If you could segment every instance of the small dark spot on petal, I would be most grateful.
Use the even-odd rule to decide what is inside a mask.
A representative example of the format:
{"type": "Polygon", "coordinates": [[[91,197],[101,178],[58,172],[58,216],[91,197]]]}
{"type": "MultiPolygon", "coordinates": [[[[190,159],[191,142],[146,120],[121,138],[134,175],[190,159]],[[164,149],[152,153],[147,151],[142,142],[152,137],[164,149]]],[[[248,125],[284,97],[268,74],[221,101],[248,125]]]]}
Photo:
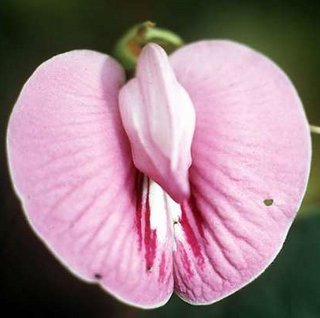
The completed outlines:
{"type": "Polygon", "coordinates": [[[263,201],[266,206],[271,206],[273,204],[274,200],[272,199],[266,199],[263,201]]]}
{"type": "Polygon", "coordinates": [[[151,271],[152,267],[150,266],[148,266],[146,267],[147,271],[151,271]]]}
{"type": "Polygon", "coordinates": [[[93,275],[95,276],[94,277],[99,280],[102,279],[102,275],[98,273],[97,273],[93,275]]]}
{"type": "Polygon", "coordinates": [[[178,224],[178,221],[175,220],[173,223],[174,225],[178,224]]]}

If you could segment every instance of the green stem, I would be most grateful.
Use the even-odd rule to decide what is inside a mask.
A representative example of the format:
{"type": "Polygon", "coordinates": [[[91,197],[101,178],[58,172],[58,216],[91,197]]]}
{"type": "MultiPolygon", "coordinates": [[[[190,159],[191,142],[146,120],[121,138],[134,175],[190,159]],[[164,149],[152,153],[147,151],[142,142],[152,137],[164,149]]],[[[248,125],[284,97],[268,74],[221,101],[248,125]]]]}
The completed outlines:
{"type": "Polygon", "coordinates": [[[311,132],[316,134],[320,134],[320,127],[312,125],[310,125],[310,130],[311,132]]]}
{"type": "Polygon", "coordinates": [[[115,46],[114,55],[119,62],[121,63],[125,70],[131,72],[135,69],[138,57],[143,47],[148,43],[156,43],[159,45],[169,54],[175,50],[183,45],[183,40],[179,36],[168,30],[162,29],[156,27],[155,22],[147,21],[134,26],[131,28],[123,35],[115,46]]]}

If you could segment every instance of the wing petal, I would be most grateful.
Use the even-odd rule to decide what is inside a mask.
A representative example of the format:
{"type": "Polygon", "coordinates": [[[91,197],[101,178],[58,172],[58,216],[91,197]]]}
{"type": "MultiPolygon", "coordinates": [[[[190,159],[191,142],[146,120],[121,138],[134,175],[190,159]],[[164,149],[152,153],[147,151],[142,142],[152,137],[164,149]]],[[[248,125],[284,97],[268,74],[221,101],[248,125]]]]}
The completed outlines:
{"type": "Polygon", "coordinates": [[[171,57],[171,62],[178,80],[189,94],[196,110],[196,127],[192,150],[192,164],[190,171],[191,196],[189,201],[183,204],[181,220],[175,227],[177,250],[174,257],[175,289],[182,298],[191,303],[199,304],[212,303],[234,292],[258,276],[273,260],[281,248],[291,224],[299,208],[304,194],[309,173],[311,149],[308,125],[301,102],[292,84],[284,73],[269,59],[247,47],[230,41],[204,41],[189,45],[177,51],[171,57]]]}
{"type": "Polygon", "coordinates": [[[10,167],[15,188],[22,202],[26,215],[34,229],[54,254],[76,275],[89,282],[96,282],[120,299],[131,304],[143,307],[157,307],[167,301],[173,290],[172,267],[172,232],[167,219],[163,196],[158,188],[140,174],[133,165],[129,144],[121,123],[117,100],[119,91],[124,82],[124,74],[118,63],[108,56],[92,51],[72,51],[55,57],[41,65],[26,83],[16,104],[9,123],[7,143],[10,167]],[[162,219],[155,217],[158,213],[162,219]]]}

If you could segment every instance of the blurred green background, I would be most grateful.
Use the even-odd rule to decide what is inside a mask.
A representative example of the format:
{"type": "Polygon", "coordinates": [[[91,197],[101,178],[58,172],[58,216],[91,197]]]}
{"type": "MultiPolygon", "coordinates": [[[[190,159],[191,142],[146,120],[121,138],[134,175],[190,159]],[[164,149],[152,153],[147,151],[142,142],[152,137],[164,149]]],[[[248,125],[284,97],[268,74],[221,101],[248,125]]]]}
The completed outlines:
{"type": "Polygon", "coordinates": [[[40,63],[56,54],[78,48],[86,48],[110,53],[117,39],[132,25],[148,19],[181,35],[188,42],[206,38],[226,38],[245,43],[269,56],[284,69],[295,85],[304,104],[310,122],[320,126],[319,78],[320,68],[320,1],[236,1],[164,0],[160,1],[98,0],[0,0],[0,134],[2,147],[0,154],[1,171],[0,190],[1,211],[0,216],[0,300],[2,313],[9,309],[10,315],[20,314],[30,317],[215,317],[227,318],[244,317],[287,317],[312,318],[320,317],[320,136],[313,136],[313,162],[308,191],[299,215],[291,229],[283,250],[269,269],[258,279],[237,293],[212,306],[196,307],[184,303],[174,296],[166,306],[156,310],[144,311],[125,306],[101,291],[98,287],[83,283],[68,273],[54,258],[34,235],[23,216],[20,205],[13,192],[8,176],[5,148],[5,131],[9,115],[22,85],[40,63]]]}

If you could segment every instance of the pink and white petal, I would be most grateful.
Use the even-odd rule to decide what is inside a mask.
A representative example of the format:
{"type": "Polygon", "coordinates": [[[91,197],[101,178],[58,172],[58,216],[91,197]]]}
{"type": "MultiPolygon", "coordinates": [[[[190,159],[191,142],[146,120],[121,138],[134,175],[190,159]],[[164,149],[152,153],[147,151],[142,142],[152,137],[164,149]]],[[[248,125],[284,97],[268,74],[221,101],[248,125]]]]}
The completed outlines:
{"type": "Polygon", "coordinates": [[[105,289],[123,301],[141,307],[157,307],[166,302],[170,296],[173,288],[172,267],[172,231],[166,222],[168,217],[160,204],[151,208],[154,189],[141,175],[133,165],[129,144],[121,123],[117,100],[119,91],[124,82],[124,74],[117,62],[104,54],[85,50],[70,52],[56,56],[40,66],[26,83],[15,106],[9,122],[7,145],[10,168],[15,189],[22,202],[27,217],[36,232],[55,255],[76,275],[89,282],[98,282],[105,289]],[[155,218],[152,214],[161,214],[162,220],[155,218]]]}
{"type": "Polygon", "coordinates": [[[155,44],[148,44],[143,49],[138,59],[136,77],[127,83],[120,91],[119,100],[120,114],[131,145],[133,160],[137,168],[159,184],[177,202],[181,202],[190,195],[188,170],[191,164],[191,147],[195,126],[195,112],[189,96],[176,79],[165,51],[159,46],[155,44]]]}
{"type": "Polygon", "coordinates": [[[311,152],[310,135],[306,118],[301,102],[290,80],[272,61],[248,47],[229,41],[201,41],[187,46],[177,51],[170,58],[178,80],[191,96],[196,112],[196,129],[192,149],[193,162],[190,171],[191,195],[190,200],[182,205],[181,223],[175,225],[177,248],[174,257],[175,290],[180,297],[191,303],[200,304],[212,303],[236,291],[257,277],[273,260],[281,248],[291,224],[299,208],[304,194],[309,173],[311,152]]]}

